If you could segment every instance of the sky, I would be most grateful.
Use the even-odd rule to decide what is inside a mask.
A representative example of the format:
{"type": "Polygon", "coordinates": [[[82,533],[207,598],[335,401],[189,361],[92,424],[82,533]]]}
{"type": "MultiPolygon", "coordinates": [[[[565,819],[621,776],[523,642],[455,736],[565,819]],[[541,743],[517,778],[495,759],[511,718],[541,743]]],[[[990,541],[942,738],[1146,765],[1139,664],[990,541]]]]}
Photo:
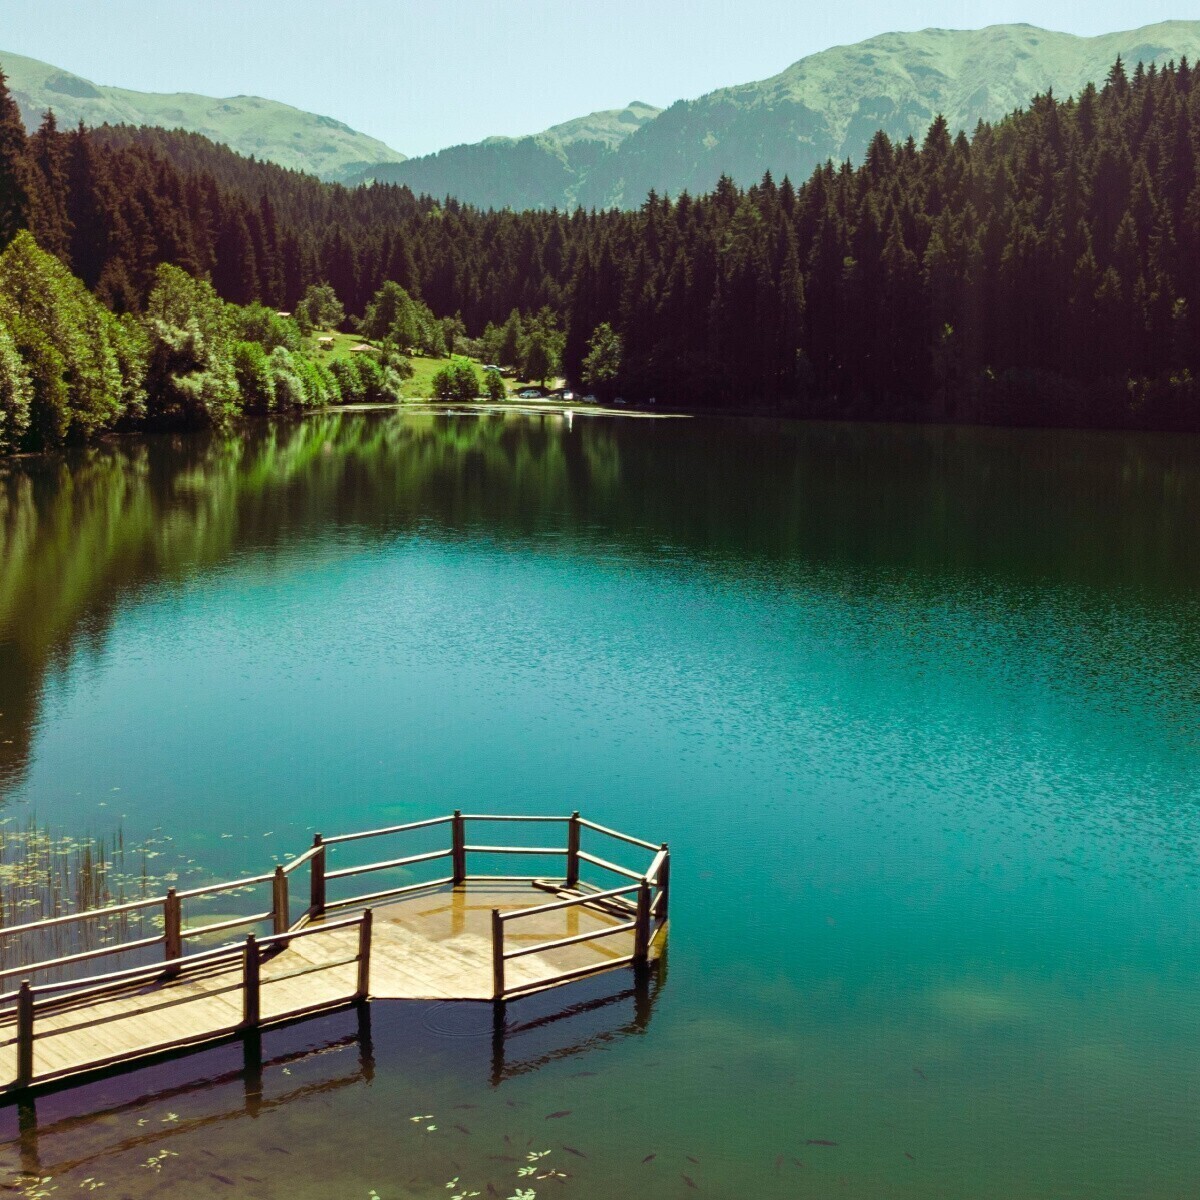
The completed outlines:
{"type": "Polygon", "coordinates": [[[411,156],[495,134],[524,135],[594,110],[619,107],[635,99],[662,106],[725,86],[769,77],[805,55],[886,32],[934,27],[975,28],[994,23],[1024,22],[1080,34],[1113,32],[1168,19],[1196,18],[1183,4],[1141,0],[910,0],[903,4],[849,0],[831,4],[781,0],[352,0],[0,0],[0,49],[40,59],[99,83],[150,91],[188,91],[220,96],[255,94],[334,117],[411,156]]]}

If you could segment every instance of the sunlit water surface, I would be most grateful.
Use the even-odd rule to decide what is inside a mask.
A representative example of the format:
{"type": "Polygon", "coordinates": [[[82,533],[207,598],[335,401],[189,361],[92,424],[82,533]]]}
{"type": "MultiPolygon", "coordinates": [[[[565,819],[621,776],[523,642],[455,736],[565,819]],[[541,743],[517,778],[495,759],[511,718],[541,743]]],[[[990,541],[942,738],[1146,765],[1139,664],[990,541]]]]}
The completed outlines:
{"type": "Polygon", "coordinates": [[[151,870],[204,880],[260,871],[326,833],[463,810],[584,815],[672,846],[674,870],[667,964],[647,982],[620,975],[509,1009],[510,1037],[494,1040],[490,1006],[373,1004],[367,1029],[350,1013],[268,1035],[261,1082],[232,1047],[38,1101],[36,1134],[5,1110],[0,1168],[51,1174],[61,1196],[104,1182],[109,1196],[426,1197],[458,1195],[790,1197],[1186,1197],[1200,1189],[1200,743],[1198,739],[1200,443],[1189,439],[762,423],[342,414],[225,438],[150,439],[0,468],[0,792],[12,818],[157,846],[151,870]],[[535,1174],[556,1168],[570,1178],[517,1178],[529,1152],[547,1151],[535,1174]]]}

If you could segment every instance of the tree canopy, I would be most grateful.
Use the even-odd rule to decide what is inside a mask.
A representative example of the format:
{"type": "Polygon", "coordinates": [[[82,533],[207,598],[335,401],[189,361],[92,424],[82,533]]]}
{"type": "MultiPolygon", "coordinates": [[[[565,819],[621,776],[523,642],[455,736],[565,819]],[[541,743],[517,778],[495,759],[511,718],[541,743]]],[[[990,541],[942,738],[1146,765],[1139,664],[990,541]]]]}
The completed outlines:
{"type": "MultiPolygon", "coordinates": [[[[920,144],[876,134],[861,165],[827,163],[799,186],[769,176],[746,190],[723,178],[706,197],[649,195],[637,212],[488,212],[385,185],[348,189],[238,156],[196,135],[153,129],[58,130],[50,119],[28,139],[0,82],[0,245],[24,225],[101,303],[94,312],[77,293],[74,312],[92,322],[103,350],[87,350],[14,328],[11,311],[0,314],[30,382],[0,384],[9,434],[26,420],[53,440],[112,421],[110,388],[83,383],[65,425],[54,354],[89,354],[90,379],[107,378],[136,410],[137,329],[112,314],[147,312],[164,263],[209,282],[221,300],[299,312],[316,324],[331,324],[336,310],[309,311],[313,297],[332,298],[403,352],[442,353],[470,343],[487,362],[585,383],[601,367],[593,339],[604,325],[612,331],[604,366],[612,391],[692,408],[761,409],[829,416],[1200,429],[1200,90],[1190,63],[1129,70],[1121,63],[1075,98],[1035,97],[1026,109],[965,136],[938,119],[920,144]]],[[[329,368],[303,367],[306,397],[332,386],[329,368]]],[[[298,354],[258,324],[267,358],[298,354]]]]}

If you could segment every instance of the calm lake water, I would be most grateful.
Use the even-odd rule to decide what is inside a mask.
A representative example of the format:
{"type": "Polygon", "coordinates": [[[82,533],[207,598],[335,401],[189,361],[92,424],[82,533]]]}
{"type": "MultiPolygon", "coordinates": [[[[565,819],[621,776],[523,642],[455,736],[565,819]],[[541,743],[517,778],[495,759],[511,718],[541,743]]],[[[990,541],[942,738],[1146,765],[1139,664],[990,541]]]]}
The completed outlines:
{"type": "Polygon", "coordinates": [[[512,1007],[507,1038],[493,1040],[489,1005],[374,1004],[368,1029],[346,1014],[267,1036],[262,1084],[230,1048],[39,1100],[36,1137],[10,1107],[0,1117],[0,1172],[37,1167],[64,1196],[103,1180],[108,1196],[398,1197],[509,1196],[528,1186],[544,1197],[1160,1198],[1194,1196],[1200,1181],[1200,441],[1181,438],[775,423],[350,413],[252,429],[245,437],[126,440],[73,456],[0,466],[0,799],[12,819],[154,845],[152,872],[198,880],[257,871],[327,833],[463,810],[584,815],[673,847],[673,887],[667,963],[647,981],[619,975],[512,1007]],[[542,1151],[568,1179],[517,1179],[528,1150],[542,1151]]]}

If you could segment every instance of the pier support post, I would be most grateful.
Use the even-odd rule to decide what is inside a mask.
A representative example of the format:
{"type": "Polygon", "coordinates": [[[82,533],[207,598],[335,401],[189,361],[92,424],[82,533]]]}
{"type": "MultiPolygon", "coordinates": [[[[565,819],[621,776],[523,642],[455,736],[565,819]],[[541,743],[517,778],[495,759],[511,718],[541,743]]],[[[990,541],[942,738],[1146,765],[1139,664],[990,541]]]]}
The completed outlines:
{"type": "Polygon", "coordinates": [[[261,1013],[260,1002],[260,950],[255,937],[252,933],[247,937],[244,954],[243,997],[243,1027],[248,1030],[257,1028],[260,1022],[261,1013]]]}
{"type": "Polygon", "coordinates": [[[276,865],[273,881],[273,901],[272,905],[273,919],[273,933],[278,934],[287,932],[290,924],[289,916],[288,880],[282,865],[276,865]]]}
{"type": "Polygon", "coordinates": [[[357,969],[357,987],[355,999],[359,1002],[367,1000],[369,994],[370,978],[370,964],[373,918],[372,910],[368,908],[363,912],[360,924],[357,969]]]}
{"type": "MultiPolygon", "coordinates": [[[[164,900],[164,957],[169,962],[182,957],[182,931],[181,902],[174,887],[169,887],[164,900]]],[[[168,975],[177,974],[179,967],[168,967],[168,975]]]]}
{"type": "Polygon", "coordinates": [[[658,881],[659,892],[661,900],[659,918],[661,923],[665,923],[667,919],[669,906],[670,860],[669,847],[667,843],[661,843],[661,849],[665,856],[659,872],[658,881]]]}
{"type": "Polygon", "coordinates": [[[34,1023],[35,1009],[33,992],[29,980],[21,980],[17,1000],[17,1069],[16,1084],[19,1089],[31,1086],[34,1074],[34,1023]]]}
{"type": "Polygon", "coordinates": [[[504,930],[500,909],[492,909],[491,921],[492,929],[493,977],[493,994],[495,1000],[500,1001],[504,999],[505,989],[504,930]]]}
{"type": "Polygon", "coordinates": [[[242,1035],[243,1055],[243,1089],[245,1112],[252,1118],[257,1118],[260,1114],[263,1096],[263,1069],[262,1036],[261,1029],[257,1028],[244,1030],[242,1035]]]}
{"type": "Polygon", "coordinates": [[[576,811],[571,814],[568,824],[568,836],[566,874],[565,884],[567,888],[573,888],[577,886],[579,878],[580,822],[580,813],[576,811]]]}
{"type": "Polygon", "coordinates": [[[310,913],[315,917],[324,914],[326,899],[326,852],[321,833],[314,833],[313,847],[316,851],[310,861],[310,913]]]}
{"type": "Polygon", "coordinates": [[[492,1062],[491,1083],[493,1087],[498,1087],[504,1078],[506,1065],[505,1045],[506,1029],[506,1003],[502,1000],[496,1000],[493,1005],[492,1048],[492,1062]]]}
{"type": "Polygon", "coordinates": [[[466,878],[465,824],[461,811],[457,809],[453,812],[452,827],[452,864],[453,884],[457,886],[465,882],[466,878]]]}
{"type": "Polygon", "coordinates": [[[16,1105],[17,1109],[20,1163],[23,1173],[40,1179],[43,1175],[39,1150],[38,1121],[35,1096],[31,1093],[27,1093],[18,1098],[16,1105]]]}
{"type": "Polygon", "coordinates": [[[634,934],[634,948],[633,957],[635,964],[644,964],[648,958],[650,935],[650,885],[644,878],[639,886],[634,934]]]}

